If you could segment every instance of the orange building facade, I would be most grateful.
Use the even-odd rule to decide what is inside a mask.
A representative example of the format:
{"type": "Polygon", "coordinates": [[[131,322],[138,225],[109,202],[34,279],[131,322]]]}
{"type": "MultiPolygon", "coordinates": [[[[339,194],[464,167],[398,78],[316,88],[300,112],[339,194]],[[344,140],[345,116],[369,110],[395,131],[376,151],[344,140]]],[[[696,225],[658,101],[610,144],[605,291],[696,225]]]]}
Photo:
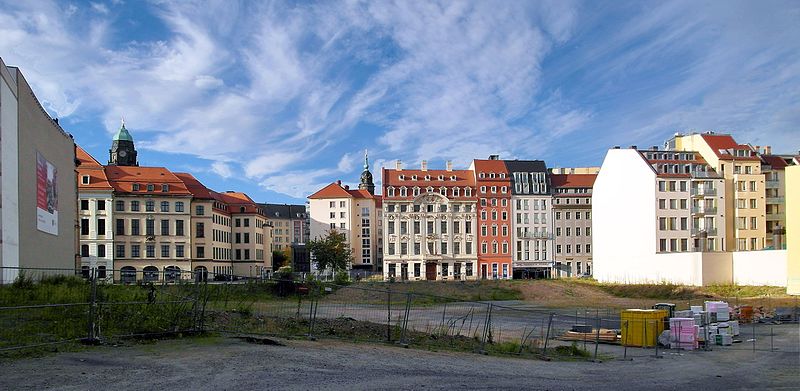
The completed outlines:
{"type": "Polygon", "coordinates": [[[511,279],[513,274],[511,202],[511,182],[505,162],[499,159],[498,155],[493,155],[487,160],[474,160],[470,168],[475,179],[477,191],[477,200],[478,238],[479,242],[478,249],[479,275],[480,279],[511,279]]]}

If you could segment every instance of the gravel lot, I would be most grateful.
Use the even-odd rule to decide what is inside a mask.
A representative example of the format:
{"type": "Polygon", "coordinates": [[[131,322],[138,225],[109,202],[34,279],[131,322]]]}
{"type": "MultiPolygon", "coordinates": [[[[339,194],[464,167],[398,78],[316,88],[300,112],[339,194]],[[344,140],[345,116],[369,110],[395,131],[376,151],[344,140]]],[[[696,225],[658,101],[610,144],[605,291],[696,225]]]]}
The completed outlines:
{"type": "Polygon", "coordinates": [[[657,389],[796,389],[800,383],[800,354],[785,352],[754,352],[743,349],[717,349],[711,352],[666,353],[663,358],[638,357],[631,361],[585,362],[551,362],[482,356],[470,353],[432,352],[375,344],[354,344],[336,341],[280,341],[284,347],[250,343],[239,339],[219,338],[193,338],[122,347],[100,347],[77,353],[62,353],[40,358],[0,363],[0,390],[41,389],[83,390],[88,389],[140,389],[165,390],[288,389],[292,390],[363,389],[571,389],[578,390],[605,389],[626,390],[657,389]]]}

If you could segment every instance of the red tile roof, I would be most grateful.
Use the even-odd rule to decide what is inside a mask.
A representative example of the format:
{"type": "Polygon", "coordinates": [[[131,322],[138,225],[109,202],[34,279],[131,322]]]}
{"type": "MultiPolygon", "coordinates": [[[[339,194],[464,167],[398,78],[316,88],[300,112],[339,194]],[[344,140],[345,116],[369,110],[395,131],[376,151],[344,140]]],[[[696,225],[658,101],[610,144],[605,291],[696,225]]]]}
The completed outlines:
{"type": "Polygon", "coordinates": [[[339,198],[349,198],[353,196],[346,190],[342,186],[339,182],[333,182],[315,193],[307,197],[310,199],[316,199],[339,198]]]}
{"type": "Polygon", "coordinates": [[[735,156],[730,153],[730,150],[747,150],[752,151],[751,146],[739,144],[730,135],[716,134],[703,134],[701,136],[706,142],[718,158],[726,160],[761,160],[755,156],[745,157],[735,156]]]}
{"type": "Polygon", "coordinates": [[[598,174],[551,174],[551,186],[554,188],[589,188],[593,187],[594,182],[598,174]]]}
{"type": "Polygon", "coordinates": [[[188,190],[193,196],[194,198],[208,200],[213,200],[217,198],[212,195],[212,191],[209,189],[193,176],[188,173],[174,173],[174,175],[180,179],[186,186],[188,190]]]}
{"type": "Polygon", "coordinates": [[[105,173],[114,189],[116,193],[143,194],[177,196],[191,196],[192,194],[187,188],[185,183],[166,168],[160,167],[120,166],[111,166],[105,166],[105,173]],[[162,185],[168,184],[168,192],[162,192],[162,185]],[[154,185],[154,190],[150,192],[147,191],[147,185],[154,185]],[[139,184],[139,191],[133,191],[133,184],[139,184]]]}
{"type": "Polygon", "coordinates": [[[761,155],[762,162],[772,167],[772,169],[783,169],[789,165],[786,160],[779,156],[771,155],[761,155]]]}
{"type": "Polygon", "coordinates": [[[109,191],[114,189],[108,180],[102,165],[87,152],[79,146],[76,145],[76,157],[80,163],[77,169],[78,176],[77,177],[79,190],[107,190],[109,191]],[[83,184],[83,177],[88,175],[90,177],[89,184],[83,184]]]}
{"type": "Polygon", "coordinates": [[[429,170],[425,171],[419,170],[404,170],[386,169],[384,167],[382,175],[384,186],[388,186],[401,187],[401,186],[412,187],[416,186],[421,187],[425,187],[432,186],[437,188],[442,186],[451,187],[455,186],[462,187],[468,186],[475,187],[474,173],[469,170],[454,170],[450,171],[444,170],[429,170]],[[425,176],[430,176],[430,180],[425,180],[425,176]],[[439,176],[442,176],[443,180],[439,180],[439,176]],[[455,175],[455,180],[450,179],[455,175]],[[400,179],[401,174],[404,179],[400,179]],[[416,180],[411,179],[416,176],[416,180]]]}

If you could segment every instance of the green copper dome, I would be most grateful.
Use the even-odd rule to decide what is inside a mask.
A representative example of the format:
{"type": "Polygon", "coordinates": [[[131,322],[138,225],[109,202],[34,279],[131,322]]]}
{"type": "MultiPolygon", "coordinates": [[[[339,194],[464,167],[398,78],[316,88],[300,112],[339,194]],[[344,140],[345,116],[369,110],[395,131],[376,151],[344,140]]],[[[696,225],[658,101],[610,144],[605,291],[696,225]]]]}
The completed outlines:
{"type": "Polygon", "coordinates": [[[120,128],[118,132],[115,136],[113,140],[116,141],[129,141],[133,142],[133,138],[125,127],[124,121],[123,120],[120,128]]]}

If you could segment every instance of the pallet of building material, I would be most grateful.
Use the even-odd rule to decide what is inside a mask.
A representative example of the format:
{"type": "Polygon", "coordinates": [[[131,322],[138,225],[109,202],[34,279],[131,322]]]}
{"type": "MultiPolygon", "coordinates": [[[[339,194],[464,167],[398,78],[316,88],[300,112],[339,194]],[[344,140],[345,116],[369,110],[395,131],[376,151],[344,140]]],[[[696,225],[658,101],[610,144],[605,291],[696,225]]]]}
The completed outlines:
{"type": "Polygon", "coordinates": [[[607,329],[600,329],[599,336],[596,329],[591,332],[585,333],[570,331],[565,332],[559,339],[567,341],[587,341],[591,342],[597,339],[602,342],[617,342],[618,338],[617,330],[607,329]]]}

